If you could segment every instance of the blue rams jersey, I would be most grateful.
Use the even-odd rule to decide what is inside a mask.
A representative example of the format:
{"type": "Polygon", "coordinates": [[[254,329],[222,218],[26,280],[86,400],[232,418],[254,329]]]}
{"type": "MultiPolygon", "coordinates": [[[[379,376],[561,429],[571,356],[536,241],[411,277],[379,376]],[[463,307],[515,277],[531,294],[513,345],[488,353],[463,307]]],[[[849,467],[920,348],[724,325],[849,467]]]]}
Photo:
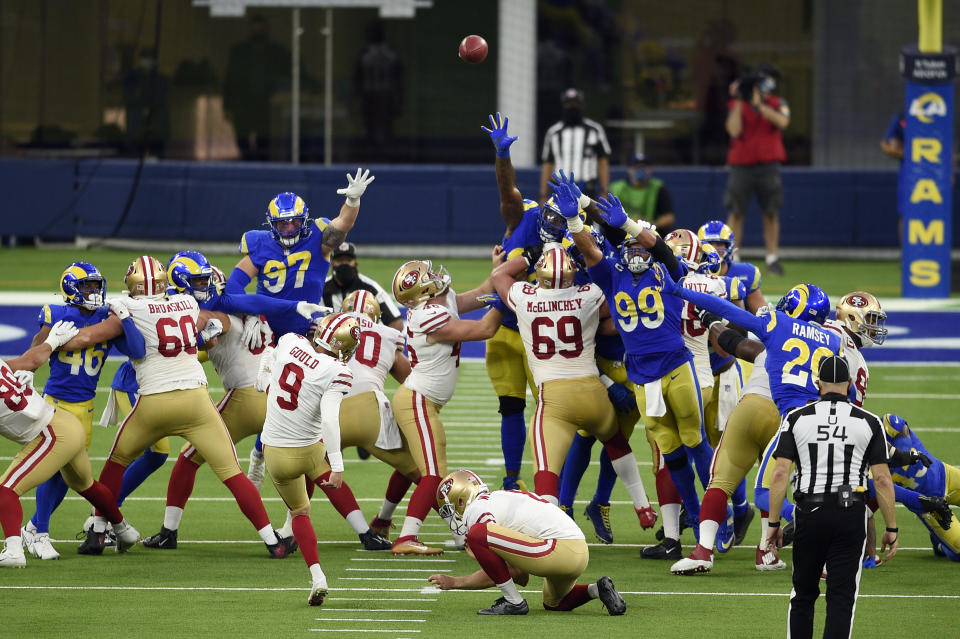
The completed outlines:
{"type": "Polygon", "coordinates": [[[123,362],[116,372],[111,383],[111,388],[121,392],[132,393],[139,393],[139,387],[136,376],[135,371],[131,362],[128,360],[123,362]]]}
{"type": "Polygon", "coordinates": [[[893,481],[897,484],[926,496],[945,496],[946,488],[946,475],[943,463],[931,454],[912,430],[904,424],[903,430],[898,431],[889,423],[885,421],[885,435],[888,442],[899,450],[908,451],[914,449],[927,455],[933,462],[928,468],[920,461],[912,465],[892,468],[890,470],[893,481]]]}
{"type": "MultiPolygon", "coordinates": [[[[83,402],[94,398],[99,377],[110,346],[106,341],[91,346],[83,350],[71,351],[58,351],[49,359],[50,373],[44,389],[44,394],[66,402],[83,402]]],[[[67,305],[46,305],[41,309],[38,320],[40,326],[51,326],[58,321],[71,321],[79,328],[97,324],[109,316],[109,307],[103,306],[88,315],[82,312],[78,307],[67,305]]]]}
{"type": "MultiPolygon", "coordinates": [[[[504,236],[501,243],[507,260],[517,257],[528,247],[539,246],[543,243],[539,236],[538,225],[540,206],[535,200],[523,199],[523,215],[520,222],[509,236],[504,236]]],[[[515,331],[519,331],[516,315],[511,311],[507,311],[501,324],[505,327],[515,331]]],[[[533,264],[528,269],[528,277],[533,271],[533,264]]]]}
{"type": "MultiPolygon", "coordinates": [[[[288,249],[281,246],[269,230],[255,230],[246,232],[241,239],[240,253],[249,257],[259,272],[257,282],[257,293],[265,296],[289,300],[303,300],[313,303],[322,303],[323,288],[330,264],[323,256],[322,243],[322,231],[327,227],[323,221],[311,220],[314,225],[313,232],[288,249]]],[[[296,314],[266,314],[267,320],[277,337],[289,332],[304,334],[310,329],[311,321],[296,314]]]]}
{"type": "Polygon", "coordinates": [[[638,277],[628,270],[614,256],[608,256],[589,269],[590,276],[603,292],[624,346],[628,378],[636,384],[643,384],[660,379],[685,362],[692,361],[692,356],[686,348],[681,333],[681,317],[682,301],[675,296],[662,293],[665,278],[669,277],[663,264],[654,263],[638,277]]]}
{"type": "MultiPolygon", "coordinates": [[[[747,291],[744,281],[738,277],[720,276],[726,289],[728,299],[733,302],[742,302],[746,299],[747,291]]],[[[724,357],[715,352],[711,344],[709,348],[710,368],[715,372],[722,368],[734,359],[733,355],[724,357]]]]}
{"type": "Polygon", "coordinates": [[[761,287],[761,275],[758,267],[750,263],[742,262],[732,262],[724,276],[742,282],[746,290],[746,294],[744,297],[757,290],[761,287]]]}

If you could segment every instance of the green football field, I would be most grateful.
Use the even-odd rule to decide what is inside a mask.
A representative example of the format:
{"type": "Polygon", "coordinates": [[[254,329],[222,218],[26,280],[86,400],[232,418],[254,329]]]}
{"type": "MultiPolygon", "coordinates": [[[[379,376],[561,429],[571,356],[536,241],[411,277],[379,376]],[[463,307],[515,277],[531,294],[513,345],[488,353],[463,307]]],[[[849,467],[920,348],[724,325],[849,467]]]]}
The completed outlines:
{"type": "MultiPolygon", "coordinates": [[[[628,602],[625,617],[609,618],[598,601],[570,613],[548,613],[539,606],[540,579],[534,577],[523,591],[532,608],[528,617],[480,618],[474,613],[500,596],[496,590],[440,592],[426,581],[431,573],[465,574],[477,568],[468,556],[449,547],[440,558],[394,558],[388,553],[363,552],[354,533],[317,491],[312,518],[320,540],[320,559],[332,590],[322,608],[306,606],[310,577],[299,552],[284,560],[270,560],[255,531],[211,472],[202,469],[182,523],[178,550],[157,552],[138,545],[127,554],[92,557],[76,555],[77,535],[90,507],[73,492],[52,518],[51,535],[62,556],[59,561],[41,561],[28,556],[27,569],[0,571],[0,637],[78,636],[106,633],[130,637],[213,636],[308,636],[312,631],[347,636],[420,637],[588,636],[631,637],[771,637],[785,634],[790,572],[758,573],[754,568],[754,547],[759,540],[759,520],[755,520],[744,544],[717,558],[712,574],[680,578],[669,573],[669,562],[640,560],[640,548],[656,543],[652,531],[641,531],[624,490],[615,488],[612,515],[615,545],[598,544],[582,510],[592,495],[598,465],[593,462],[577,499],[576,518],[591,543],[591,561],[583,580],[610,575],[628,602]]],[[[863,573],[853,637],[949,636],[960,596],[960,566],[933,556],[925,528],[904,508],[897,509],[902,549],[891,563],[863,573]]],[[[873,366],[867,408],[878,413],[894,411],[905,415],[930,450],[946,463],[959,464],[960,367],[873,366]]],[[[471,468],[496,488],[502,475],[496,398],[481,362],[464,361],[456,395],[441,414],[447,430],[449,466],[471,468]]],[[[83,258],[99,264],[115,293],[133,252],[4,250],[0,251],[0,290],[56,290],[59,274],[69,261],[83,258]]],[[[823,264],[786,262],[788,278],[765,279],[764,291],[773,298],[797,281],[817,281],[834,297],[854,288],[867,288],[882,297],[899,295],[899,265],[880,263],[823,264]]],[[[124,514],[145,536],[157,532],[161,524],[171,459],[124,504],[124,514]]],[[[390,470],[375,460],[360,461],[354,451],[346,451],[346,476],[368,520],[377,513],[390,470]]],[[[444,260],[460,289],[481,281],[486,263],[476,260],[444,260]]],[[[95,476],[100,471],[116,430],[96,427],[90,452],[95,476]]],[[[401,260],[362,259],[360,269],[386,283],[401,260]]],[[[269,480],[261,491],[274,525],[281,526],[286,512],[269,480]]],[[[633,437],[648,493],[655,494],[649,451],[642,437],[633,437]]],[[[422,538],[429,543],[448,545],[449,535],[438,516],[425,522],[422,538]]],[[[105,364],[95,415],[100,414],[117,361],[105,364]]],[[[0,468],[7,464],[19,447],[0,439],[0,468]]],[[[253,438],[236,446],[244,470],[253,438]]],[[[236,256],[213,256],[213,262],[229,271],[236,256]]],[[[213,398],[222,394],[216,374],[208,370],[213,398]]],[[[25,521],[33,512],[32,493],[23,498],[25,521]]],[[[522,475],[530,483],[532,471],[528,453],[522,475]]],[[[689,529],[682,540],[689,550],[695,541],[689,529]]],[[[817,633],[822,627],[825,608],[820,600],[817,633]]],[[[45,366],[36,374],[38,388],[47,374],[45,366]]],[[[172,441],[174,454],[184,442],[172,441]]],[[[789,547],[781,555],[790,564],[789,547]]]]}

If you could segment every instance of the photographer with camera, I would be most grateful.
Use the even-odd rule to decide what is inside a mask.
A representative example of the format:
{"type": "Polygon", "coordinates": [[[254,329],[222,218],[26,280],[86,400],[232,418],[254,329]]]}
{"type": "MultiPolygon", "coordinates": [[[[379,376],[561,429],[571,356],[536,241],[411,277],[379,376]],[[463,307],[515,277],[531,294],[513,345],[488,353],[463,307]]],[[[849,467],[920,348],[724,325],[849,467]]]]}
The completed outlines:
{"type": "Polygon", "coordinates": [[[763,230],[768,274],[782,276],[784,271],[778,260],[779,226],[778,214],[782,201],[782,186],[780,176],[780,165],[786,158],[781,132],[789,125],[790,111],[786,101],[774,94],[780,75],[779,70],[768,64],[761,64],[756,71],[749,72],[731,84],[726,129],[731,138],[727,158],[730,174],[723,202],[728,211],[728,223],[736,237],[743,237],[743,222],[752,197],[756,195],[763,217],[763,230]]]}

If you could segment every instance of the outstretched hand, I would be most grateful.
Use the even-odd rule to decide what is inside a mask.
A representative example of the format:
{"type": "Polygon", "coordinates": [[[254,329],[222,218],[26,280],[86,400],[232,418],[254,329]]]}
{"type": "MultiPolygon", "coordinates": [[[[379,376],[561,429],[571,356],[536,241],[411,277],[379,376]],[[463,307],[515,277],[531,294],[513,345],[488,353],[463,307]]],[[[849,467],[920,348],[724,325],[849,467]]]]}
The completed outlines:
{"type": "Polygon", "coordinates": [[[345,188],[338,189],[337,194],[345,196],[347,205],[354,207],[359,206],[359,200],[364,193],[368,185],[374,181],[375,176],[371,175],[369,169],[364,170],[358,167],[356,175],[352,177],[348,172],[346,176],[348,184],[345,188]]]}
{"type": "Polygon", "coordinates": [[[551,184],[554,194],[554,202],[563,217],[569,220],[575,218],[579,215],[579,209],[578,198],[567,183],[562,182],[558,184],[551,184]]]}
{"type": "Polygon", "coordinates": [[[508,135],[507,130],[509,119],[498,112],[496,115],[489,115],[491,129],[481,125],[481,129],[489,135],[494,146],[498,157],[509,157],[509,150],[512,143],[516,141],[519,137],[508,135]]]}
{"type": "Polygon", "coordinates": [[[555,189],[558,185],[563,184],[570,188],[572,193],[579,203],[582,193],[582,189],[576,184],[573,171],[567,177],[562,169],[553,173],[549,185],[555,189]]]}
{"type": "Polygon", "coordinates": [[[610,226],[619,228],[627,222],[628,217],[619,198],[611,193],[608,193],[607,198],[602,197],[596,202],[597,206],[600,211],[600,215],[604,222],[610,226]]]}

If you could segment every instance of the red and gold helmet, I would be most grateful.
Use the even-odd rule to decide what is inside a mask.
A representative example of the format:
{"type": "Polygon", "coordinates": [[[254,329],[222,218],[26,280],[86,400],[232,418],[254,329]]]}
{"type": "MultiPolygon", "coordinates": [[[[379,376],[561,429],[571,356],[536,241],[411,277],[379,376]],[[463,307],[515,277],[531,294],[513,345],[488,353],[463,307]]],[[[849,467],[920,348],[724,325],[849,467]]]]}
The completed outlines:
{"type": "Polygon", "coordinates": [[[317,345],[329,351],[340,361],[347,361],[352,356],[359,344],[361,336],[361,328],[357,317],[342,313],[335,313],[323,317],[316,322],[313,341],[317,345]]]}
{"type": "Polygon", "coordinates": [[[430,260],[415,260],[403,264],[397,271],[393,280],[393,293],[396,300],[401,304],[409,308],[417,308],[425,303],[430,298],[443,294],[448,290],[451,279],[444,267],[434,270],[430,260]]]}
{"type": "Polygon", "coordinates": [[[481,478],[470,470],[460,469],[449,474],[441,481],[437,489],[436,496],[438,511],[441,517],[447,521],[452,531],[457,534],[467,534],[466,526],[462,518],[466,507],[482,494],[490,491],[481,478]]]}
{"type": "Polygon", "coordinates": [[[701,244],[696,234],[689,230],[685,229],[678,229],[668,234],[664,241],[670,247],[676,257],[693,270],[697,270],[702,260],[701,244]]]}
{"type": "Polygon", "coordinates": [[[844,295],[838,303],[836,311],[836,319],[844,324],[847,329],[859,338],[863,346],[882,345],[889,330],[885,328],[886,315],[876,297],[868,292],[856,291],[844,295]]]}
{"type": "Polygon", "coordinates": [[[139,257],[130,264],[123,281],[132,297],[143,296],[153,296],[166,294],[168,282],[166,269],[160,261],[150,256],[145,255],[139,257]]]}
{"type": "Polygon", "coordinates": [[[576,270],[576,266],[573,260],[560,244],[556,243],[544,251],[535,266],[535,277],[541,288],[549,290],[567,288],[573,285],[576,270]]]}
{"type": "Polygon", "coordinates": [[[372,292],[362,289],[358,289],[347,294],[344,298],[341,305],[341,312],[346,313],[355,312],[364,314],[374,323],[379,322],[381,314],[381,307],[375,296],[372,292]]]}

